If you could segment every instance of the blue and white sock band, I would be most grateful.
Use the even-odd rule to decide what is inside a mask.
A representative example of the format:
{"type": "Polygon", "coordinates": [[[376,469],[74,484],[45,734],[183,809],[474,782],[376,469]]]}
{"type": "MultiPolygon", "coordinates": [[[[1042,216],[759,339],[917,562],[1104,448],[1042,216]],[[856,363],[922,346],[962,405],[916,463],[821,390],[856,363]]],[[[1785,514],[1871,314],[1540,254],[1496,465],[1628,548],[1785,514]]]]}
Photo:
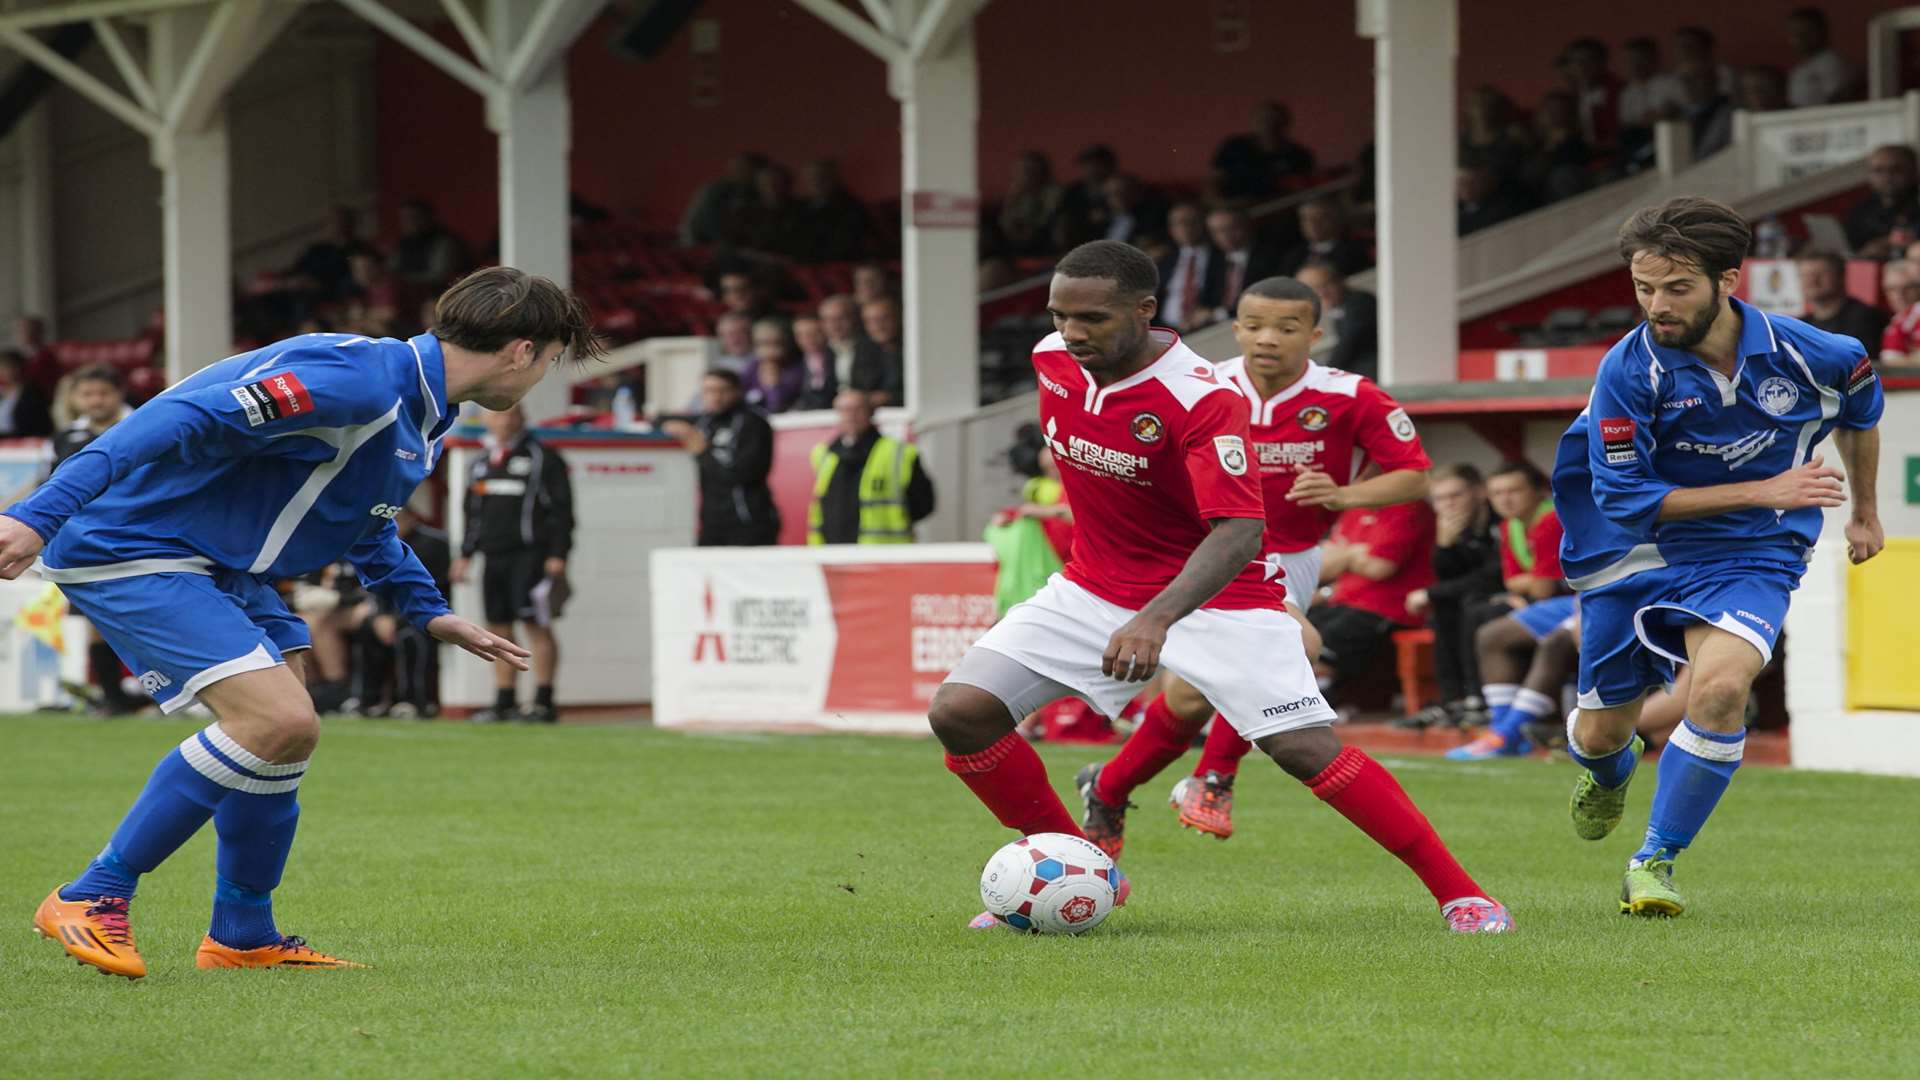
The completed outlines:
{"type": "Polygon", "coordinates": [[[1549,716],[1556,709],[1556,702],[1548,695],[1523,686],[1516,690],[1511,703],[1515,710],[1527,716],[1537,719],[1549,716]]]}
{"type": "Polygon", "coordinates": [[[1669,739],[1671,745],[1695,756],[1706,760],[1723,762],[1739,762],[1743,757],[1745,737],[1745,729],[1735,733],[1712,732],[1694,725],[1690,719],[1684,719],[1681,725],[1674,730],[1669,739]]]}
{"type": "Polygon", "coordinates": [[[1517,684],[1501,683],[1483,685],[1482,698],[1488,709],[1510,706],[1514,702],[1516,694],[1520,688],[1517,684]]]}
{"type": "Polygon", "coordinates": [[[202,775],[223,786],[243,793],[264,795],[288,793],[296,790],[306,769],[307,761],[278,764],[270,763],[248,751],[221,730],[216,722],[184,740],[178,747],[183,758],[202,775]]]}

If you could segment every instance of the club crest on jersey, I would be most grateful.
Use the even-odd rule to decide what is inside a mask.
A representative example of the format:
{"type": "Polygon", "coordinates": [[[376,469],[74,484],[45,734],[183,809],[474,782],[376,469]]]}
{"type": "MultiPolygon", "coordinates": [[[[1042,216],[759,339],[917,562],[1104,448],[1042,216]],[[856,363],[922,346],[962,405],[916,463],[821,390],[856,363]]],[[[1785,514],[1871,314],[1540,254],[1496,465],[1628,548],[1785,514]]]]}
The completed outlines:
{"type": "Polygon", "coordinates": [[[284,417],[307,416],[314,412],[313,398],[295,373],[286,371],[240,387],[233,388],[230,393],[243,408],[250,428],[284,417]]]}
{"type": "Polygon", "coordinates": [[[1416,429],[1410,417],[1403,408],[1395,408],[1386,417],[1387,425],[1394,436],[1402,442],[1412,442],[1416,436],[1416,429]]]}
{"type": "Polygon", "coordinates": [[[1219,461],[1226,472],[1234,476],[1243,476],[1247,473],[1248,462],[1243,440],[1237,435],[1214,436],[1214,443],[1219,461]]]}
{"type": "Polygon", "coordinates": [[[1136,414],[1131,421],[1131,430],[1134,437],[1140,442],[1150,446],[1161,442],[1165,434],[1164,424],[1160,417],[1150,411],[1136,414]]]}
{"type": "Polygon", "coordinates": [[[1782,416],[1791,411],[1798,401],[1799,391],[1792,381],[1782,377],[1774,376],[1763,380],[1756,391],[1759,403],[1764,410],[1775,416],[1782,416]]]}
{"type": "Polygon", "coordinates": [[[1330,421],[1330,415],[1327,409],[1319,404],[1304,406],[1296,415],[1296,420],[1299,426],[1308,432],[1317,432],[1325,429],[1330,421]]]}

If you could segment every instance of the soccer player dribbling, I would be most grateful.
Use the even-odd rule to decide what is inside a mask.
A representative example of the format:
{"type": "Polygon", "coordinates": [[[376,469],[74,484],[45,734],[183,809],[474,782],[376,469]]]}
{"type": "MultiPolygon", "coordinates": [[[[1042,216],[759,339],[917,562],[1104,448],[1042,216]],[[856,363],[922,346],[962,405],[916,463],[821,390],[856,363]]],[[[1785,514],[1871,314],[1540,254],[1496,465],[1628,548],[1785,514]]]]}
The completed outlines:
{"type": "Polygon", "coordinates": [[[393,518],[433,467],[463,401],[498,410],[513,407],[569,349],[577,362],[600,354],[584,304],[549,280],[496,266],[470,274],[439,297],[433,329],[406,341],[335,334],[302,335],[214,363],[170,388],[63,463],[44,486],[0,516],[0,577],[13,579],[32,566],[88,618],[169,715],[200,700],[217,719],[164,756],[104,848],[75,880],[50,892],[34,915],[34,927],[84,965],[134,979],[147,974],[128,919],[137,883],[211,819],[218,837],[212,920],[195,956],[198,968],[356,968],[277,930],[272,905],[300,816],[296,793],[318,739],[320,726],[304,684],[308,631],[281,601],[272,584],[345,559],[414,626],[480,657],[526,669],[527,651],[455,615],[397,531],[393,518]]]}
{"type": "MultiPolygon", "coordinates": [[[[1072,692],[1112,717],[1164,663],[1211,702],[1238,732],[1414,870],[1437,898],[1448,926],[1457,933],[1511,930],[1511,916],[1466,874],[1392,776],[1363,751],[1340,745],[1302,645],[1300,625],[1285,611],[1285,589],[1261,555],[1271,549],[1259,478],[1251,457],[1246,399],[1170,331],[1150,328],[1159,276],[1147,255],[1121,242],[1097,241],[1077,247],[1056,265],[1048,302],[1057,331],[1034,348],[1041,426],[1077,516],[1073,554],[1065,569],[979,639],[939,689],[929,709],[929,723],[946,751],[945,762],[1002,824],[1026,834],[1050,832],[1084,835],[1051,786],[1042,759],[1015,730],[1017,721],[1042,704],[1072,692]]],[[[1122,881],[1115,902],[1124,902],[1130,886],[1122,881]]]]}
{"type": "MultiPolygon", "coordinates": [[[[1274,277],[1251,284],[1237,300],[1233,331],[1243,354],[1215,366],[1217,375],[1244,398],[1273,550],[1267,557],[1268,569],[1285,580],[1288,612],[1300,623],[1307,656],[1320,655],[1321,633],[1305,616],[1321,576],[1320,542],[1341,510],[1399,504],[1424,498],[1430,465],[1410,418],[1388,394],[1369,379],[1312,362],[1308,352],[1322,335],[1320,298],[1312,288],[1291,278],[1274,277]],[[1354,480],[1363,454],[1373,475],[1354,480]]],[[[1182,755],[1215,709],[1186,681],[1168,676],[1165,691],[1150,703],[1140,724],[1112,760],[1083,769],[1075,781],[1087,808],[1083,823],[1088,836],[1116,859],[1122,852],[1128,795],[1182,755]]],[[[1240,762],[1253,745],[1222,720],[1210,730],[1194,773],[1175,787],[1180,823],[1223,839],[1232,835],[1232,786],[1240,762]]]]}
{"type": "Polygon", "coordinates": [[[1676,663],[1690,667],[1685,716],[1660,755],[1648,827],[1623,876],[1620,911],[1643,916],[1678,916],[1687,904],[1672,882],[1675,859],[1695,841],[1743,758],[1746,706],[1753,681],[1769,658],[1823,522],[1823,508],[1842,506],[1851,484],[1852,507],[1843,531],[1852,563],[1869,560],[1885,546],[1874,493],[1883,400],[1878,378],[1860,343],[1732,299],[1751,237],[1748,225],[1731,207],[1687,196],[1638,211],[1619,230],[1619,246],[1647,321],[1616,344],[1601,361],[1590,403],[1559,443],[1553,478],[1556,505],[1566,525],[1561,564],[1580,601],[1579,709],[1568,720],[1569,752],[1586,771],[1577,779],[1570,810],[1577,836],[1594,841],[1607,837],[1623,818],[1626,791],[1644,744],[1634,731],[1647,690],[1673,682],[1676,663]],[[1831,433],[1846,473],[1827,467],[1814,449],[1831,433]]]}

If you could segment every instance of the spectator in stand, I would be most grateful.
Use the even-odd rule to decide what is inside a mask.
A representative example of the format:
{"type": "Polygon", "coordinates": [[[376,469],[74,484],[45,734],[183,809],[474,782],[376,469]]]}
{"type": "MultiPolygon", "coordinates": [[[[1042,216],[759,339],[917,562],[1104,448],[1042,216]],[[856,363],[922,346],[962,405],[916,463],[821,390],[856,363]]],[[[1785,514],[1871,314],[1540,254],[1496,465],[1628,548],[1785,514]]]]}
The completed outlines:
{"type": "Polygon", "coordinates": [[[1105,218],[1101,238],[1139,245],[1143,239],[1164,235],[1167,223],[1167,208],[1160,198],[1136,177],[1130,174],[1119,174],[1108,178],[1105,187],[1105,218]]]}
{"type": "Polygon", "coordinates": [[[1750,112],[1771,112],[1788,108],[1786,76],[1777,68],[1767,65],[1755,65],[1742,70],[1740,74],[1739,91],[1736,108],[1750,112]]]}
{"type": "Polygon", "coordinates": [[[1883,292],[1894,314],[1883,333],[1879,355],[1881,365],[1911,369],[1920,367],[1920,264],[1902,259],[1885,264],[1882,277],[1883,292]]]}
{"type": "Polygon", "coordinates": [[[744,246],[752,250],[796,260],[806,260],[813,236],[800,204],[794,199],[792,173],[784,166],[771,162],[757,170],[754,181],[754,196],[741,209],[741,238],[744,246]]]}
{"type": "Polygon", "coordinates": [[[27,362],[23,354],[14,348],[0,349],[0,438],[46,437],[53,433],[51,413],[47,400],[39,390],[26,381],[27,362]]]}
{"type": "Polygon", "coordinates": [[[997,218],[998,240],[997,250],[1007,255],[1030,256],[1045,254],[1051,249],[1053,224],[1060,210],[1064,189],[1053,181],[1049,159],[1042,151],[1030,150],[1021,154],[1015,163],[1011,185],[1003,201],[997,218]]]}
{"type": "Polygon", "coordinates": [[[1279,275],[1280,253],[1259,239],[1246,211],[1236,207],[1221,207],[1207,215],[1207,230],[1214,247],[1220,252],[1225,264],[1218,309],[1212,314],[1212,321],[1230,319],[1240,293],[1248,284],[1279,275]]]}
{"type": "Polygon", "coordinates": [[[1316,669],[1337,697],[1342,686],[1367,675],[1394,630],[1417,625],[1420,621],[1407,612],[1407,595],[1433,584],[1434,510],[1425,500],[1374,508],[1359,508],[1343,512],[1322,547],[1321,582],[1334,584],[1329,602],[1310,607],[1307,618],[1321,634],[1322,646],[1316,669]]]}
{"type": "Polygon", "coordinates": [[[1684,101],[1678,76],[1662,70],[1658,43],[1652,37],[1640,36],[1627,40],[1622,48],[1628,78],[1619,91],[1619,111],[1623,149],[1631,150],[1651,143],[1653,124],[1680,110],[1684,101]]]}
{"type": "Polygon", "coordinates": [[[804,374],[803,389],[793,407],[797,410],[815,410],[829,408],[840,387],[837,375],[835,357],[820,319],[812,316],[802,316],[794,320],[792,327],[796,347],[804,374]]]}
{"type": "Polygon", "coordinates": [[[847,262],[862,258],[868,252],[868,214],[859,199],[845,188],[837,161],[831,158],[818,158],[808,164],[803,175],[803,189],[800,211],[807,239],[800,257],[805,262],[847,262]]]}
{"type": "Polygon", "coordinates": [[[661,429],[681,442],[695,457],[701,494],[697,543],[701,546],[758,546],[776,544],[782,522],[767,483],[773,456],[773,432],[765,417],[745,405],[742,380],[733,372],[716,370],[707,372],[702,381],[701,412],[695,420],[669,419],[662,422],[661,429]]]}
{"type": "Polygon", "coordinates": [[[372,337],[390,336],[398,317],[401,294],[401,284],[375,252],[370,249],[353,253],[349,258],[352,280],[352,286],[342,313],[342,328],[346,331],[372,337]]]}
{"type": "Polygon", "coordinates": [[[1868,195],[1850,209],[1843,224],[1855,257],[1882,259],[1898,256],[1911,243],[1920,239],[1920,164],[1912,147],[1904,144],[1887,144],[1872,150],[1867,159],[1868,195]]]}
{"type": "Polygon", "coordinates": [[[1471,464],[1446,465],[1433,473],[1430,496],[1435,513],[1434,583],[1407,595],[1408,614],[1428,619],[1434,633],[1434,662],[1439,701],[1403,721],[1403,726],[1422,728],[1437,725],[1467,727],[1484,708],[1474,642],[1476,626],[1468,617],[1482,609],[1489,599],[1503,591],[1500,552],[1483,476],[1471,464]]]}
{"type": "Polygon", "coordinates": [[[753,344],[752,329],[754,321],[741,312],[728,312],[720,317],[715,324],[716,355],[708,367],[713,370],[729,370],[743,378],[759,362],[753,344]]]}
{"type": "Polygon", "coordinates": [[[1563,54],[1563,67],[1576,108],[1579,130],[1589,146],[1596,149],[1611,147],[1618,142],[1621,82],[1608,66],[1608,48],[1600,39],[1584,36],[1569,43],[1563,54]]]}
{"type": "Polygon", "coordinates": [[[389,269],[403,284],[436,289],[472,266],[467,246],[437,220],[432,205],[425,200],[416,198],[402,204],[399,216],[401,233],[389,261],[389,269]]]}
{"type": "Polygon", "coordinates": [[[1184,202],[1174,206],[1168,215],[1168,228],[1174,250],[1159,263],[1160,287],[1155,323],[1179,330],[1190,330],[1214,321],[1215,312],[1222,306],[1225,260],[1208,241],[1202,208],[1196,203],[1184,202]]]}
{"type": "Polygon", "coordinates": [[[1799,60],[1787,76],[1787,99],[1793,108],[1807,108],[1852,100],[1859,88],[1860,78],[1857,69],[1831,48],[1826,14],[1818,7],[1807,6],[1795,10],[1788,15],[1786,23],[1787,36],[1799,60]]]}
{"type": "Polygon", "coordinates": [[[879,299],[898,299],[900,292],[893,275],[884,264],[876,261],[868,261],[855,267],[852,273],[852,297],[861,306],[879,299]]]}
{"type": "Polygon", "coordinates": [[[1482,85],[1469,94],[1462,118],[1457,157],[1461,169],[1483,169],[1493,177],[1495,190],[1511,197],[1518,192],[1520,172],[1529,152],[1526,129],[1514,122],[1512,103],[1505,93],[1493,86],[1482,85]]]}
{"type": "Polygon", "coordinates": [[[1576,100],[1570,92],[1556,90],[1545,93],[1535,114],[1535,144],[1521,168],[1522,183],[1535,203],[1545,205],[1584,191],[1592,185],[1592,175],[1588,167],[1593,159],[1593,148],[1582,132],[1576,100]]]}
{"type": "Polygon", "coordinates": [[[1112,149],[1100,143],[1084,148],[1076,157],[1079,179],[1064,189],[1054,223],[1053,248],[1062,251],[1105,235],[1108,215],[1106,191],[1107,182],[1117,173],[1118,159],[1112,149]]]}
{"type": "Polygon", "coordinates": [[[780,317],[769,317],[754,323],[752,329],[752,346],[757,361],[743,375],[745,402],[765,414],[781,413],[792,408],[805,392],[806,374],[795,349],[788,323],[780,317]]]}
{"type": "Polygon", "coordinates": [[[297,283],[310,292],[314,300],[324,303],[343,299],[354,291],[356,284],[350,259],[357,254],[374,254],[373,249],[359,237],[359,210],[347,204],[334,207],[331,233],[327,237],[308,246],[292,264],[288,273],[298,279],[297,283]]]}
{"type": "Polygon", "coordinates": [[[1370,293],[1349,288],[1344,275],[1331,262],[1313,258],[1294,275],[1297,280],[1315,290],[1322,302],[1321,326],[1325,333],[1313,348],[1315,357],[1324,365],[1374,379],[1378,371],[1378,300],[1370,293]]]}
{"type": "Polygon", "coordinates": [[[14,322],[14,347],[24,359],[27,381],[43,391],[51,391],[60,379],[60,368],[57,357],[47,337],[46,321],[38,315],[19,315],[14,322]]]}
{"type": "Polygon", "coordinates": [[[870,349],[860,350],[847,387],[869,395],[873,407],[905,404],[902,326],[899,301],[889,295],[865,302],[861,308],[862,322],[870,349]]]}
{"type": "Polygon", "coordinates": [[[884,361],[866,358],[876,348],[864,335],[861,324],[859,304],[853,296],[837,293],[822,301],[818,309],[821,327],[832,357],[833,386],[836,390],[852,386],[853,372],[884,361]]]}
{"type": "Polygon", "coordinates": [[[1693,159],[1699,161],[1717,153],[1731,143],[1733,106],[1730,95],[1719,90],[1715,69],[1702,64],[1694,63],[1682,66],[1679,72],[1682,90],[1682,118],[1689,124],[1693,159]]]}
{"type": "Polygon", "coordinates": [[[750,320],[756,320],[777,313],[762,284],[751,272],[739,269],[729,269],[719,274],[717,294],[726,312],[741,315],[750,320]]]}
{"type": "Polygon", "coordinates": [[[1457,173],[1456,193],[1457,201],[1457,235],[1464,236],[1507,220],[1524,212],[1520,201],[1502,187],[1494,173],[1484,167],[1462,166],[1457,173]]]}
{"type": "Polygon", "coordinates": [[[1281,258],[1281,274],[1297,277],[1299,271],[1310,259],[1319,258],[1331,264],[1344,275],[1360,272],[1374,263],[1366,244],[1351,236],[1344,212],[1338,202],[1330,198],[1320,197],[1303,202],[1299,210],[1299,223],[1302,240],[1281,258]]]}
{"type": "Polygon", "coordinates": [[[1700,67],[1712,73],[1711,84],[1718,93],[1731,96],[1737,87],[1737,74],[1732,66],[1720,62],[1717,56],[1717,39],[1711,31],[1698,25],[1690,25],[1677,28],[1674,33],[1677,68],[1700,67]]]}
{"type": "Polygon", "coordinates": [[[808,544],[871,543],[911,543],[914,539],[912,524],[928,516],[935,507],[934,491],[913,444],[880,434],[873,421],[873,406],[870,396],[853,390],[842,392],[833,403],[838,419],[838,436],[815,446],[810,454],[815,480],[809,515],[808,544]]]}
{"type": "Polygon", "coordinates": [[[479,724],[517,719],[541,723],[555,723],[554,683],[559,653],[552,627],[567,593],[566,576],[575,527],[572,490],[566,463],[558,451],[548,447],[527,427],[524,411],[517,405],[506,410],[484,412],[486,452],[473,462],[464,497],[466,535],[450,572],[453,582],[465,582],[472,558],[483,555],[482,590],[489,633],[514,641],[514,624],[519,621],[531,642],[536,690],[534,704],[523,711],[517,706],[516,670],[504,662],[496,662],[496,700],[492,708],[476,712],[471,719],[479,724]]]}
{"type": "Polygon", "coordinates": [[[1828,251],[1814,250],[1801,253],[1797,259],[1801,288],[1806,305],[1805,321],[1823,330],[1852,337],[1861,342],[1869,354],[1876,351],[1889,321],[1888,314],[1849,295],[1845,289],[1846,261],[1839,254],[1828,251]]]}
{"type": "Polygon", "coordinates": [[[1212,162],[1217,192],[1221,199],[1244,201],[1268,198],[1280,191],[1288,179],[1308,176],[1314,171],[1314,154],[1289,136],[1294,115],[1285,103],[1269,100],[1258,103],[1253,112],[1253,131],[1228,137],[1216,149],[1212,162]]]}
{"type": "Polygon", "coordinates": [[[764,154],[744,150],[730,159],[724,176],[703,186],[691,201],[680,226],[681,244],[691,247],[721,244],[728,241],[740,210],[754,198],[756,174],[769,161],[764,154]]]}

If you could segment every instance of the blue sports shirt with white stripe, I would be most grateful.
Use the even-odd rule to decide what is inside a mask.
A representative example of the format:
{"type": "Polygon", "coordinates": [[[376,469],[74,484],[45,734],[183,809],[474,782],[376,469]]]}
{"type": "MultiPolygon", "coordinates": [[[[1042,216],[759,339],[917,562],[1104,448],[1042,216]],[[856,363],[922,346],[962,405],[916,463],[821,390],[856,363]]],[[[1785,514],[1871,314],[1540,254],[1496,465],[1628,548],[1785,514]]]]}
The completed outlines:
{"type": "Polygon", "coordinates": [[[446,401],[446,375],[439,341],[428,333],[405,341],[332,334],[298,336],[215,363],[166,390],[59,466],[43,487],[5,512],[47,539],[40,573],[55,582],[80,582],[171,571],[204,573],[215,567],[279,577],[303,575],[346,558],[367,586],[390,600],[417,627],[450,610],[429,575],[398,536],[393,519],[438,459],[441,439],[457,417],[446,401]]]}
{"type": "Polygon", "coordinates": [[[1679,487],[1704,487],[1765,479],[1808,462],[1818,445],[1834,428],[1867,429],[1876,425],[1884,405],[1879,379],[1858,340],[1825,332],[1791,317],[1769,314],[1735,299],[1731,309],[1742,321],[1738,367],[1729,379],[1685,350],[1659,346],[1644,323],[1619,341],[1602,360],[1589,404],[1561,441],[1554,471],[1555,506],[1565,525],[1562,566],[1575,589],[1591,588],[1653,566],[1740,558],[1804,562],[1822,529],[1822,511],[1816,507],[1784,511],[1756,508],[1679,521],[1657,521],[1665,495],[1679,487]]]}

